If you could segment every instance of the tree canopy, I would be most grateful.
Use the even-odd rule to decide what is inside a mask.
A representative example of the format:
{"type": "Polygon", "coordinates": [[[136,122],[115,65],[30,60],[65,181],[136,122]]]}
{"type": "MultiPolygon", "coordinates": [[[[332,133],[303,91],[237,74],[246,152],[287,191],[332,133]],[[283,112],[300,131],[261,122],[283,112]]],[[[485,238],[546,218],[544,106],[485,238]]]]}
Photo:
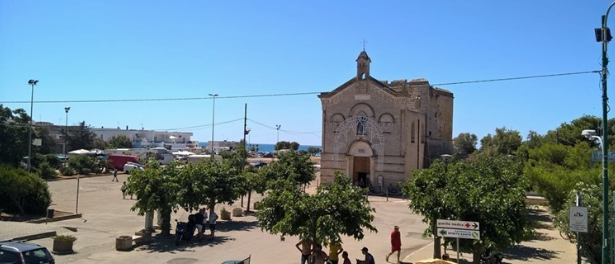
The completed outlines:
{"type": "Polygon", "coordinates": [[[363,239],[365,230],[377,232],[376,228],[370,224],[374,218],[372,214],[375,210],[369,206],[368,200],[363,194],[363,190],[352,184],[349,178],[339,173],[335,173],[333,184],[319,186],[313,195],[302,192],[297,182],[289,178],[281,178],[274,181],[273,186],[261,202],[261,209],[257,212],[260,228],[274,234],[279,234],[283,237],[288,236],[295,236],[326,245],[332,242],[341,242],[340,235],[347,235],[359,240],[363,239]]]}
{"type": "Polygon", "coordinates": [[[116,135],[118,136],[113,136],[108,140],[107,144],[107,148],[115,149],[116,148],[132,148],[132,142],[127,136],[123,135],[116,135]]]}
{"type": "Polygon", "coordinates": [[[19,109],[13,110],[0,104],[0,147],[0,164],[9,164],[13,167],[18,167],[24,156],[27,156],[28,150],[29,122],[30,118],[23,109],[19,109]]]}
{"type": "Polygon", "coordinates": [[[467,246],[473,242],[475,262],[482,248],[503,248],[521,242],[531,231],[531,224],[526,218],[525,194],[528,186],[528,181],[522,173],[522,164],[516,159],[504,156],[496,157],[482,157],[469,161],[454,160],[448,164],[441,161],[434,162],[429,168],[418,171],[404,185],[404,193],[410,198],[409,209],[424,216],[423,221],[429,224],[429,228],[425,231],[425,235],[434,235],[434,221],[442,219],[480,222],[480,240],[462,241],[467,246]]]}
{"type": "Polygon", "coordinates": [[[62,139],[67,141],[70,150],[83,149],[91,149],[95,148],[95,144],[96,134],[92,131],[90,129],[85,123],[85,121],[81,121],[77,127],[71,127],[68,131],[61,129],[62,139]]]}

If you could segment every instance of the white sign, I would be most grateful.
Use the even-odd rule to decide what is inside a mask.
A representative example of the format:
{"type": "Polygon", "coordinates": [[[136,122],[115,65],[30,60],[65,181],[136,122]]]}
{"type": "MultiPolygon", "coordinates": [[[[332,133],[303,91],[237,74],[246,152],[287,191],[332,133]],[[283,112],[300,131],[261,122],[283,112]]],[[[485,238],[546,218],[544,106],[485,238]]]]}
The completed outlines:
{"type": "Polygon", "coordinates": [[[440,236],[452,238],[457,238],[472,239],[479,240],[480,238],[480,232],[477,230],[472,230],[454,229],[442,228],[438,228],[438,233],[440,236]]]}
{"type": "Polygon", "coordinates": [[[438,219],[437,222],[437,227],[440,228],[456,229],[473,230],[480,230],[480,227],[479,222],[462,221],[450,220],[444,220],[438,219]]]}
{"type": "Polygon", "coordinates": [[[575,232],[583,232],[587,233],[588,231],[588,211],[587,207],[570,207],[570,220],[569,218],[570,226],[570,231],[575,232]]]}
{"type": "Polygon", "coordinates": [[[38,138],[37,138],[33,140],[32,145],[37,146],[41,146],[42,144],[42,139],[38,138]]]}

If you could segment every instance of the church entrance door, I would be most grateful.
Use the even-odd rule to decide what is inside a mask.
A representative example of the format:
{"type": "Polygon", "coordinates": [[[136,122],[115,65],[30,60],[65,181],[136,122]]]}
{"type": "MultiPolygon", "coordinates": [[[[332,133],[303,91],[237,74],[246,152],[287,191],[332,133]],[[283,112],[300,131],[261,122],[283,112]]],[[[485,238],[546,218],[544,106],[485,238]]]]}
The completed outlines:
{"type": "Polygon", "coordinates": [[[353,168],[353,182],[364,188],[364,187],[368,187],[371,180],[370,177],[370,157],[354,157],[353,168]]]}

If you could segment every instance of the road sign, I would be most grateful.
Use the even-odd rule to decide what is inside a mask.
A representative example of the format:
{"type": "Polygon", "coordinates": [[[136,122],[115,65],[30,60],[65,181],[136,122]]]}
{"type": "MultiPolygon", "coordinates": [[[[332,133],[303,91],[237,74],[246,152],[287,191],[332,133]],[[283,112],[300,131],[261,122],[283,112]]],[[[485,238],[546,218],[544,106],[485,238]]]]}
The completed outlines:
{"type": "Polygon", "coordinates": [[[588,211],[587,207],[570,207],[570,220],[569,218],[570,226],[570,231],[575,232],[582,232],[587,233],[588,231],[588,211]]]}
{"type": "Polygon", "coordinates": [[[479,222],[462,221],[450,220],[444,220],[438,219],[437,222],[437,227],[440,228],[452,229],[473,230],[477,230],[477,232],[480,228],[479,222]]]}
{"type": "MultiPolygon", "coordinates": [[[[594,162],[598,162],[602,161],[602,152],[600,151],[593,151],[591,161],[594,162]]],[[[615,161],[615,151],[609,151],[608,156],[608,161],[612,162],[615,161]]]]}
{"type": "Polygon", "coordinates": [[[446,228],[438,228],[438,233],[440,236],[452,238],[457,238],[472,239],[479,240],[480,238],[480,232],[477,230],[452,229],[446,228]]]}

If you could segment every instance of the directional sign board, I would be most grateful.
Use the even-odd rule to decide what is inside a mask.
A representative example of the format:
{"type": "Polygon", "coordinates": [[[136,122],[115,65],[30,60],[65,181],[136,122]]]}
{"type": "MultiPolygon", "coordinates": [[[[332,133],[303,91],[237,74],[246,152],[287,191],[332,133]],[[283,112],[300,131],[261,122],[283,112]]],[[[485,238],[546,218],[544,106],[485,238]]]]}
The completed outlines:
{"type": "Polygon", "coordinates": [[[464,221],[448,220],[444,220],[438,219],[437,222],[437,227],[440,228],[454,229],[473,230],[479,230],[480,228],[479,223],[477,222],[464,221]]]}
{"type": "Polygon", "coordinates": [[[570,207],[570,231],[575,232],[583,232],[587,233],[588,231],[588,208],[586,207],[570,207]]]}
{"type": "Polygon", "coordinates": [[[478,222],[465,221],[447,220],[437,219],[437,229],[438,235],[445,237],[456,238],[473,239],[477,240],[480,239],[480,226],[478,222]]]}
{"type": "Polygon", "coordinates": [[[452,238],[457,238],[472,239],[479,240],[480,238],[480,231],[476,230],[454,229],[442,228],[438,228],[438,233],[440,236],[452,238]]]}

